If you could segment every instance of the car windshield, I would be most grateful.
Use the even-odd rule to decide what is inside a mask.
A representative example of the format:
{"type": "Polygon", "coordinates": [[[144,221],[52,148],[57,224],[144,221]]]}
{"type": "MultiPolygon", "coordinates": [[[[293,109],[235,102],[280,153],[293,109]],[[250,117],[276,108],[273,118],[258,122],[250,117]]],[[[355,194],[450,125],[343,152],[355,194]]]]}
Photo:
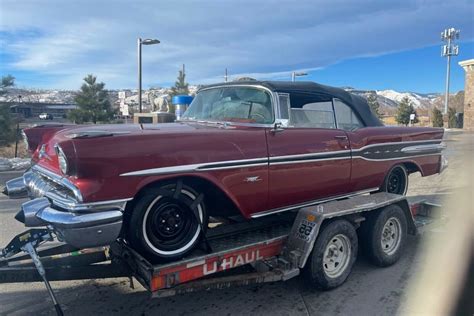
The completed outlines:
{"type": "Polygon", "coordinates": [[[241,122],[248,123],[271,124],[273,121],[273,115],[271,99],[271,95],[267,91],[253,87],[240,87],[223,87],[207,89],[199,92],[192,102],[187,111],[183,115],[182,120],[224,121],[229,122],[241,122]]]}

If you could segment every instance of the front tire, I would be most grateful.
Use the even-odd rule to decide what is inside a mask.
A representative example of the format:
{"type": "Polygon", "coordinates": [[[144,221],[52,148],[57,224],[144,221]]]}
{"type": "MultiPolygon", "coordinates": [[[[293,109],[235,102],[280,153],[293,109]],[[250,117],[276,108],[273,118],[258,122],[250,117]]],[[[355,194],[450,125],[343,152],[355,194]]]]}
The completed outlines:
{"type": "Polygon", "coordinates": [[[358,241],[356,232],[354,226],[346,220],[339,219],[334,221],[323,227],[315,243],[311,254],[304,271],[307,279],[316,287],[323,290],[329,290],[337,287],[344,283],[348,277],[356,260],[358,249],[358,241]]]}
{"type": "Polygon", "coordinates": [[[132,210],[128,227],[127,238],[132,247],[149,258],[167,261],[179,259],[193,250],[207,227],[207,216],[202,194],[198,193],[192,188],[179,181],[177,183],[167,184],[157,188],[146,189],[132,210]]]}

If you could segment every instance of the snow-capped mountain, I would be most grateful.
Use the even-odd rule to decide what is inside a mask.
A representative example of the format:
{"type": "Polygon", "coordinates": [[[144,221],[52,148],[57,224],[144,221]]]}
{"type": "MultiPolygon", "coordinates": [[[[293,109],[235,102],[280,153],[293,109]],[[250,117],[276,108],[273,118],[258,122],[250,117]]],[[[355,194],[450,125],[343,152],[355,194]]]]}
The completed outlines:
{"type": "Polygon", "coordinates": [[[419,94],[411,92],[398,92],[394,90],[381,90],[376,92],[378,97],[388,99],[392,101],[396,101],[398,104],[403,98],[407,97],[413,104],[417,108],[427,108],[431,107],[433,100],[440,96],[436,94],[431,94],[423,96],[419,94]]]}
{"type": "Polygon", "coordinates": [[[382,107],[392,108],[396,108],[402,99],[406,97],[412,102],[415,108],[426,109],[431,108],[436,100],[442,95],[439,93],[430,93],[426,94],[411,92],[399,92],[391,89],[385,90],[368,90],[346,89],[348,91],[355,94],[360,95],[367,98],[370,95],[377,95],[377,100],[382,107]]]}

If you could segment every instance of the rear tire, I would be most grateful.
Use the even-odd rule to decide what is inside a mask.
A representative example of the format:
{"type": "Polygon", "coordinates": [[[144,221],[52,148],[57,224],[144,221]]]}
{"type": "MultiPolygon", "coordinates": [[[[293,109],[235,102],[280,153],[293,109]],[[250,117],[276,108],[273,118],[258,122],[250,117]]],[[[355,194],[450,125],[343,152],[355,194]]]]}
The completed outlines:
{"type": "Polygon", "coordinates": [[[126,237],[133,248],[149,258],[164,261],[171,261],[181,258],[193,250],[199,241],[207,226],[208,220],[202,194],[198,193],[192,188],[179,182],[167,184],[157,188],[146,189],[134,206],[129,218],[126,237]]]}
{"type": "Polygon", "coordinates": [[[406,195],[408,188],[408,173],[406,169],[403,165],[396,165],[391,168],[386,177],[379,191],[385,192],[402,195],[406,195]]]}
{"type": "Polygon", "coordinates": [[[310,256],[306,264],[304,272],[307,279],[316,287],[323,290],[329,290],[337,287],[344,283],[348,277],[351,271],[357,256],[358,248],[358,241],[356,232],[354,226],[346,220],[339,219],[332,222],[323,227],[317,238],[310,256]]]}
{"type": "Polygon", "coordinates": [[[398,261],[403,252],[407,237],[407,220],[404,211],[397,205],[388,205],[377,213],[372,214],[363,225],[362,229],[364,233],[362,235],[362,242],[365,246],[364,251],[372,263],[377,266],[384,267],[392,265],[398,261]]]}

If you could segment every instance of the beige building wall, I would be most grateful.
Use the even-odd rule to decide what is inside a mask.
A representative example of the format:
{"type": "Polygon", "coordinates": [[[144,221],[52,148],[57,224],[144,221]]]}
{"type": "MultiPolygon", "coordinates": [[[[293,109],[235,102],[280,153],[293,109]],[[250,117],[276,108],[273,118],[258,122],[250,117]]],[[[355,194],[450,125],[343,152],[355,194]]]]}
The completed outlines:
{"type": "Polygon", "coordinates": [[[464,68],[465,72],[465,85],[464,108],[464,129],[474,130],[474,59],[471,59],[459,62],[459,65],[464,68]]]}

